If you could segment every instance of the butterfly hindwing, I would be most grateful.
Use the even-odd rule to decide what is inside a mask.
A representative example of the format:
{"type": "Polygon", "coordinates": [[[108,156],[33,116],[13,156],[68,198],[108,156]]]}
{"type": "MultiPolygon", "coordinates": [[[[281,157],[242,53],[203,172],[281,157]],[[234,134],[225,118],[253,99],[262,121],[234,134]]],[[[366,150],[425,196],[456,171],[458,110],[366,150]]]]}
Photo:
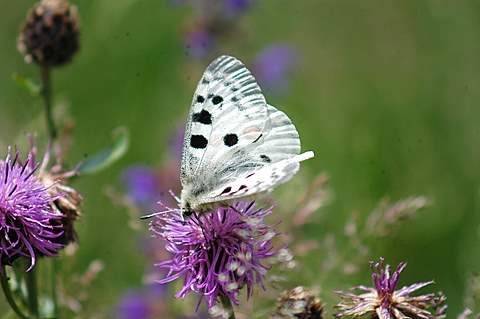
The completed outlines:
{"type": "Polygon", "coordinates": [[[299,163],[314,156],[312,151],[291,157],[269,165],[266,165],[259,169],[253,171],[247,175],[239,176],[232,182],[224,185],[205,196],[205,202],[224,202],[235,199],[252,196],[259,193],[271,191],[275,187],[290,180],[297,172],[299,168],[299,163]]]}
{"type": "Polygon", "coordinates": [[[219,182],[213,190],[200,199],[201,202],[220,202],[232,199],[250,196],[260,192],[269,191],[274,187],[289,180],[298,170],[300,161],[311,157],[312,153],[306,153],[299,156],[301,146],[298,133],[292,122],[285,113],[268,104],[268,121],[262,136],[257,143],[253,143],[245,149],[247,156],[243,158],[233,158],[233,162],[227,163],[231,167],[243,166],[241,163],[250,163],[250,166],[243,170],[235,169],[233,176],[224,176],[217,179],[219,182]]]}

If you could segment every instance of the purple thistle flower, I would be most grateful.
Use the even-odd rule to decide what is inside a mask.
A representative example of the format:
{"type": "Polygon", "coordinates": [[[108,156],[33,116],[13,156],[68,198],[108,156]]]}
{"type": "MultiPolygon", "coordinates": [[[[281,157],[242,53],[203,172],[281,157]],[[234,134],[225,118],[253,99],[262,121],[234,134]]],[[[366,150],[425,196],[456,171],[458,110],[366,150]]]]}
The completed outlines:
{"type": "Polygon", "coordinates": [[[50,195],[49,187],[40,182],[36,174],[38,167],[34,159],[34,151],[30,152],[26,161],[22,165],[17,151],[12,159],[10,147],[6,159],[0,161],[0,265],[10,264],[18,257],[26,257],[30,259],[30,266],[27,271],[31,270],[35,265],[38,256],[53,256],[64,246],[55,240],[63,234],[61,228],[62,214],[56,213],[52,207],[52,202],[61,198],[62,194],[50,195]]]}
{"type": "Polygon", "coordinates": [[[171,282],[181,277],[184,281],[182,289],[176,294],[176,298],[182,298],[192,291],[200,294],[207,299],[208,308],[215,306],[220,296],[225,296],[238,305],[238,295],[241,289],[246,286],[247,290],[247,297],[251,296],[255,284],[263,285],[263,280],[268,267],[262,264],[263,260],[275,255],[272,245],[272,238],[277,234],[272,228],[264,223],[264,219],[272,210],[255,209],[254,203],[235,203],[234,208],[217,208],[211,212],[190,218],[185,221],[181,220],[179,210],[167,215],[161,215],[151,224],[151,229],[155,236],[166,241],[166,250],[173,254],[172,259],[156,264],[168,270],[168,274],[159,283],[163,284],[171,282]]]}
{"type": "Polygon", "coordinates": [[[253,71],[261,86],[272,93],[277,94],[285,93],[289,85],[289,76],[290,74],[298,63],[299,58],[298,54],[294,48],[287,44],[276,43],[267,47],[260,52],[255,59],[254,64],[253,71]]]}
{"type": "Polygon", "coordinates": [[[373,318],[386,319],[414,318],[427,319],[437,319],[445,317],[446,305],[444,305],[446,299],[442,293],[436,294],[432,293],[418,296],[409,296],[414,292],[433,283],[432,281],[416,283],[396,290],[400,274],[406,268],[406,263],[403,262],[398,265],[395,271],[391,273],[390,265],[384,265],[384,260],[382,257],[378,263],[372,263],[373,272],[372,277],[374,288],[359,286],[352,288],[354,290],[359,290],[363,292],[358,295],[351,292],[337,292],[343,300],[336,307],[340,310],[336,315],[337,318],[360,318],[369,315],[373,318]]]}

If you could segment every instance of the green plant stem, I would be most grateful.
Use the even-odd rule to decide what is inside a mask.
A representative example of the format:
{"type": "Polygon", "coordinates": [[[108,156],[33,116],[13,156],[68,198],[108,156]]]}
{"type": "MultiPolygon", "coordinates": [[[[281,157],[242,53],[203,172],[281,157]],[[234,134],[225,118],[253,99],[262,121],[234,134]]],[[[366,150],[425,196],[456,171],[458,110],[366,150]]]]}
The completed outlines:
{"type": "Polygon", "coordinates": [[[53,314],[54,318],[59,318],[58,306],[57,289],[57,283],[56,279],[57,269],[57,262],[56,258],[52,257],[54,258],[50,258],[51,268],[50,278],[51,282],[51,296],[53,304],[53,314]]]}
{"type": "Polygon", "coordinates": [[[41,68],[41,84],[42,82],[41,96],[43,97],[45,108],[46,123],[49,135],[50,140],[53,141],[57,136],[57,131],[53,117],[52,104],[51,91],[52,93],[51,74],[51,68],[47,66],[41,68]]]}
{"type": "Polygon", "coordinates": [[[11,308],[19,318],[24,319],[30,319],[25,315],[24,315],[16,303],[14,298],[11,292],[10,285],[9,285],[5,267],[3,265],[0,271],[0,280],[2,288],[3,291],[7,301],[11,308]]]}
{"type": "Polygon", "coordinates": [[[27,272],[25,277],[26,279],[26,283],[28,299],[28,304],[29,308],[32,318],[37,319],[39,319],[38,297],[37,288],[37,283],[36,270],[35,268],[28,272],[27,272]]]}
{"type": "Polygon", "coordinates": [[[228,297],[224,295],[220,295],[220,299],[222,304],[225,309],[229,311],[229,315],[228,319],[235,319],[235,315],[232,303],[228,297]]]}

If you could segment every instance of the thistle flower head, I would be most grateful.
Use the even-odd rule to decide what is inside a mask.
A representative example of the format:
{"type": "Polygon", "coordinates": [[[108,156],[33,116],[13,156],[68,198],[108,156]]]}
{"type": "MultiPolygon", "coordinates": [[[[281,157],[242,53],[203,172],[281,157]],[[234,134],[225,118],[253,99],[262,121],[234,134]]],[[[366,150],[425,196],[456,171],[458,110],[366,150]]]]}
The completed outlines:
{"type": "Polygon", "coordinates": [[[21,163],[18,151],[13,154],[9,148],[6,160],[0,160],[0,265],[10,264],[19,257],[26,257],[30,259],[30,266],[28,270],[33,268],[38,256],[53,256],[63,246],[55,240],[64,233],[58,228],[62,215],[54,211],[51,205],[53,201],[60,199],[61,195],[52,195],[47,186],[40,182],[36,173],[39,166],[35,164],[34,153],[30,152],[26,161],[21,163]]]}
{"type": "Polygon", "coordinates": [[[363,292],[357,295],[351,292],[337,292],[343,300],[336,307],[340,310],[336,315],[337,318],[358,318],[369,315],[373,318],[386,319],[415,318],[424,319],[437,319],[445,317],[446,305],[444,305],[446,299],[441,293],[437,294],[432,293],[418,296],[411,296],[412,293],[420,289],[433,283],[432,281],[416,283],[397,290],[397,286],[400,274],[406,267],[406,263],[401,262],[392,274],[390,265],[385,265],[382,257],[378,263],[372,263],[373,274],[372,274],[373,288],[362,286],[354,287],[353,290],[359,290],[363,292]]]}
{"type": "Polygon", "coordinates": [[[200,294],[207,299],[208,308],[214,307],[221,296],[229,298],[231,302],[238,304],[238,296],[241,289],[246,286],[247,296],[251,296],[255,284],[263,285],[263,279],[268,268],[261,261],[276,254],[272,247],[272,239],[276,233],[272,228],[264,223],[265,216],[271,213],[271,210],[255,209],[253,202],[248,203],[242,202],[228,208],[218,208],[209,213],[198,216],[194,216],[185,221],[181,220],[181,213],[177,211],[172,214],[159,216],[151,225],[151,229],[158,238],[165,240],[167,251],[173,254],[172,259],[156,264],[162,268],[167,269],[168,273],[160,283],[167,283],[182,277],[184,281],[183,288],[177,293],[176,298],[182,298],[192,291],[200,294]]]}

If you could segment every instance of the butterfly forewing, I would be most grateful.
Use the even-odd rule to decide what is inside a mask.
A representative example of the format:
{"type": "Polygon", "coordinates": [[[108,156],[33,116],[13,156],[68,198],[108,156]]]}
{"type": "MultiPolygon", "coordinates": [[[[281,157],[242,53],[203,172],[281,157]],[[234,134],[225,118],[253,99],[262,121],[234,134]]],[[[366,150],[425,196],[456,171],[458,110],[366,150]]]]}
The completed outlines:
{"type": "Polygon", "coordinates": [[[268,117],[268,113],[265,99],[253,76],[239,60],[229,56],[221,56],[210,64],[199,82],[193,98],[186,129],[182,159],[181,178],[182,184],[212,176],[213,171],[222,169],[216,162],[222,161],[224,162],[239,150],[254,142],[263,133],[268,117]]]}

